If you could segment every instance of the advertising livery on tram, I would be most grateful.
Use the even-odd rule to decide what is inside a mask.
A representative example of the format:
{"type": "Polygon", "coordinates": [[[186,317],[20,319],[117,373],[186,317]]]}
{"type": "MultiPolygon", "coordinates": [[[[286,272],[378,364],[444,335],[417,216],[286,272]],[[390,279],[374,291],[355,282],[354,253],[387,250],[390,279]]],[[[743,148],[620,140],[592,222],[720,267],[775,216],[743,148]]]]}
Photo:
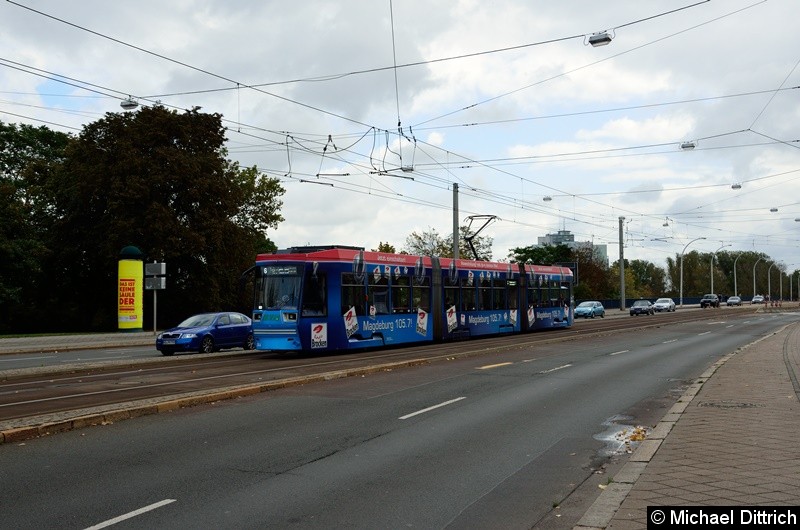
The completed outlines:
{"type": "Polygon", "coordinates": [[[572,302],[573,273],[568,267],[529,265],[372,252],[352,247],[332,246],[328,247],[300,247],[259,255],[252,271],[255,275],[255,297],[252,317],[256,349],[290,351],[294,350],[317,351],[369,348],[418,342],[443,341],[572,326],[572,302]]]}

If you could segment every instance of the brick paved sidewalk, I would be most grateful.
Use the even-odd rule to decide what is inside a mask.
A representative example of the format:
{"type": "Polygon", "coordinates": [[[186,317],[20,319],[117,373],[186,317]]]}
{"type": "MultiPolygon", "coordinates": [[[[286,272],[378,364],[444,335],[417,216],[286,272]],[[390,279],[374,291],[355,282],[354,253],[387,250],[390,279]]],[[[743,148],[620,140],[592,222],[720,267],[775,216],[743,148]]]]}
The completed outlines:
{"type": "Polygon", "coordinates": [[[721,360],[701,378],[702,385],[690,390],[659,425],[651,439],[644,442],[601,497],[575,528],[645,529],[647,506],[782,505],[800,505],[800,399],[796,373],[800,375],[800,324],[794,324],[721,360]]]}

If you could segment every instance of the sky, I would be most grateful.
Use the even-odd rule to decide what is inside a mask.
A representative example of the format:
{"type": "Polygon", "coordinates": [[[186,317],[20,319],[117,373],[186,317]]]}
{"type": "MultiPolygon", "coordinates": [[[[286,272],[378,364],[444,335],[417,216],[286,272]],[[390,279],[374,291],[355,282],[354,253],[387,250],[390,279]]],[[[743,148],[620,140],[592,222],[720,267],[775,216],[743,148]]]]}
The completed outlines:
{"type": "Polygon", "coordinates": [[[353,0],[325,1],[188,0],[123,2],[99,0],[7,0],[0,3],[0,121],[46,126],[72,134],[108,113],[123,112],[120,101],[131,97],[141,106],[159,104],[181,111],[195,107],[224,116],[230,158],[282,181],[284,222],[266,235],[279,246],[339,244],[375,249],[381,241],[402,249],[409,234],[434,230],[445,238],[453,229],[454,184],[458,184],[458,224],[470,225],[469,216],[495,216],[479,235],[493,238],[493,260],[507,260],[510,249],[536,244],[538,237],[561,230],[571,231],[577,240],[606,245],[611,263],[619,259],[621,225],[624,258],[650,261],[660,266],[684,252],[759,251],[789,273],[800,268],[800,56],[795,29],[800,3],[794,0],[628,1],[353,0]],[[605,31],[613,39],[605,46],[589,46],[588,37],[605,31]]]}

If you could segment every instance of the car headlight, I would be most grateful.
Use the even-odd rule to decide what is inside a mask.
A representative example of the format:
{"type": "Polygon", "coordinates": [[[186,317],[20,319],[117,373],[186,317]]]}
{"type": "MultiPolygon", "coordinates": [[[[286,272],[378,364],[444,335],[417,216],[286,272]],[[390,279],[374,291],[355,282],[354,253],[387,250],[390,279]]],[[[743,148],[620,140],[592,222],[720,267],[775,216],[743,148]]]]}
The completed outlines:
{"type": "Polygon", "coordinates": [[[193,333],[185,333],[187,334],[182,334],[182,338],[189,338],[189,339],[197,337],[197,334],[193,333]]]}

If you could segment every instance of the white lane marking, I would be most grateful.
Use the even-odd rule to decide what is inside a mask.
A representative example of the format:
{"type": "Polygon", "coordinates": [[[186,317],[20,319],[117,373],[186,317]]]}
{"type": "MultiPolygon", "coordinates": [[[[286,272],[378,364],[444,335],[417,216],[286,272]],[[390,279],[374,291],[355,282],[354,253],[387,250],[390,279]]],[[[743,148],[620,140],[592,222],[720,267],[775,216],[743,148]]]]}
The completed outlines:
{"type": "Polygon", "coordinates": [[[486,370],[504,366],[508,366],[508,365],[514,364],[510,362],[505,362],[503,363],[494,364],[490,365],[485,365],[477,368],[480,370],[486,370]]]}
{"type": "Polygon", "coordinates": [[[0,362],[9,362],[26,361],[31,360],[48,359],[56,357],[54,356],[39,356],[37,357],[13,358],[14,359],[0,359],[0,362]]]}
{"type": "Polygon", "coordinates": [[[705,331],[707,332],[699,333],[698,336],[701,336],[706,335],[712,333],[709,331],[705,331]]]}
{"type": "Polygon", "coordinates": [[[731,325],[727,325],[726,328],[730,328],[734,327],[734,326],[732,323],[731,325]]]}
{"type": "Polygon", "coordinates": [[[629,352],[631,350],[622,350],[620,351],[615,352],[608,354],[611,356],[617,355],[629,352]]]}
{"type": "Polygon", "coordinates": [[[404,420],[410,418],[417,415],[422,414],[441,407],[446,406],[467,398],[465,397],[459,397],[430,407],[420,410],[400,417],[397,419],[404,420]]]}
{"type": "Polygon", "coordinates": [[[521,361],[524,363],[534,362],[535,361],[539,359],[537,358],[531,358],[533,359],[528,359],[521,361]]]}
{"type": "Polygon", "coordinates": [[[667,344],[675,342],[677,342],[678,339],[673,339],[671,340],[663,341],[662,344],[667,344]]]}
{"type": "Polygon", "coordinates": [[[539,374],[545,374],[553,372],[570,367],[573,365],[571,364],[567,364],[554,368],[548,370],[540,371],[539,374]]]}
{"type": "Polygon", "coordinates": [[[70,363],[78,361],[91,361],[108,360],[112,360],[124,358],[129,357],[128,355],[116,355],[118,356],[96,357],[86,358],[64,359],[60,361],[63,363],[70,363]]]}
{"type": "Polygon", "coordinates": [[[161,501],[139,509],[117,517],[87,528],[86,530],[96,530],[108,527],[123,521],[137,516],[175,502],[175,499],[166,499],[161,501]]]}

